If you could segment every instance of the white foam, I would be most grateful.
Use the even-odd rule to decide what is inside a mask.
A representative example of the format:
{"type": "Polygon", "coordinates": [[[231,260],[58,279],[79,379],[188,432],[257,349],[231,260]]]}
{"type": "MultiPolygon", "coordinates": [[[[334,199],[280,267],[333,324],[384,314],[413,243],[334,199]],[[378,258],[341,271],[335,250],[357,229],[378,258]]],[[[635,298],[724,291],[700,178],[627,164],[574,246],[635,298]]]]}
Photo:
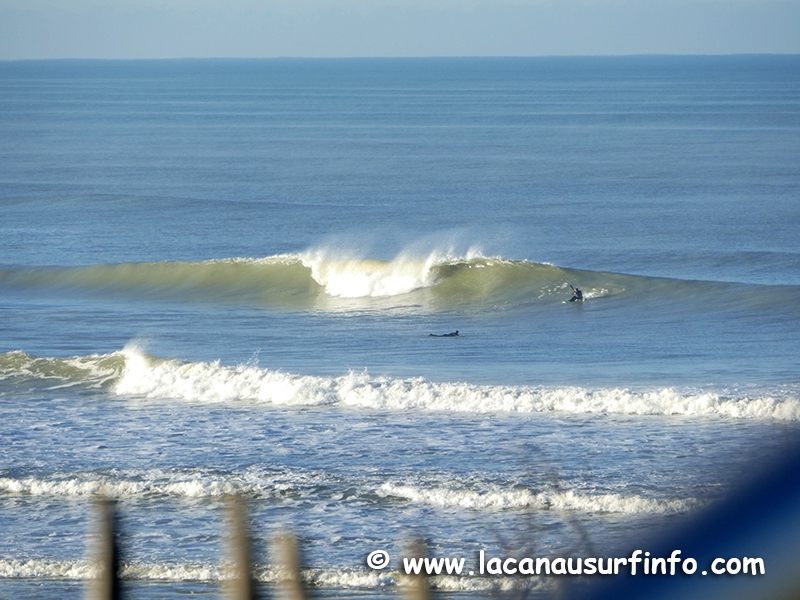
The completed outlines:
{"type": "Polygon", "coordinates": [[[442,507],[453,507],[476,509],[537,508],[577,511],[592,513],[655,514],[666,514],[684,512],[697,507],[698,503],[695,499],[673,500],[659,500],[636,495],[628,496],[607,493],[591,494],[580,493],[573,490],[561,491],[549,491],[536,493],[526,489],[496,490],[479,491],[446,487],[423,487],[386,483],[377,491],[378,495],[399,497],[412,501],[442,507]]]}
{"type": "Polygon", "coordinates": [[[305,254],[302,264],[311,269],[312,278],[331,296],[347,298],[394,296],[404,294],[419,288],[426,287],[431,283],[430,265],[423,261],[400,258],[390,262],[359,259],[332,259],[319,252],[305,254]]]}
{"type": "MultiPolygon", "coordinates": [[[[96,579],[100,573],[100,564],[90,560],[56,561],[43,559],[15,560],[0,559],[0,579],[59,579],[82,580],[96,579]]],[[[125,580],[156,581],[178,582],[183,581],[201,581],[216,582],[226,578],[225,570],[215,566],[167,563],[123,563],[120,568],[120,577],[125,580]]]]}
{"type": "MultiPolygon", "coordinates": [[[[48,497],[89,497],[99,494],[119,498],[151,495],[195,499],[220,498],[234,494],[244,494],[256,497],[286,500],[286,490],[300,490],[332,484],[324,473],[250,470],[234,475],[223,475],[197,470],[171,472],[156,469],[147,471],[113,472],[106,474],[78,473],[40,478],[32,477],[18,478],[0,477],[0,493],[48,497]]],[[[507,489],[493,482],[472,482],[471,487],[455,481],[407,482],[386,481],[377,486],[372,479],[356,479],[346,484],[363,496],[397,497],[409,502],[445,508],[455,508],[471,510],[499,510],[528,508],[566,510],[592,513],[667,514],[688,511],[699,506],[695,499],[657,499],[634,495],[558,489],[538,491],[509,485],[507,489]]]]}
{"type": "Polygon", "coordinates": [[[315,587],[339,589],[351,589],[356,588],[371,589],[396,585],[396,579],[390,572],[376,571],[364,569],[342,568],[330,568],[328,569],[306,569],[301,573],[304,580],[315,587]]]}
{"type": "Polygon", "coordinates": [[[0,477],[0,492],[36,496],[58,496],[67,497],[103,495],[120,498],[148,494],[195,498],[219,497],[248,491],[247,486],[212,476],[198,476],[181,481],[173,481],[155,478],[141,480],[137,478],[125,479],[106,477],[93,477],[81,474],[69,476],[57,476],[52,479],[43,479],[31,477],[21,478],[0,477]]]}
{"type": "Polygon", "coordinates": [[[115,388],[116,394],[156,399],[174,399],[205,403],[219,403],[245,401],[278,405],[312,405],[335,404],[381,410],[416,410],[491,413],[514,413],[557,412],[585,414],[660,415],[694,415],[742,418],[800,420],[800,400],[789,391],[782,397],[767,395],[757,397],[722,395],[716,392],[666,388],[637,391],[624,388],[606,388],[506,386],[477,385],[466,383],[434,383],[421,378],[399,379],[371,376],[365,372],[353,372],[334,378],[296,375],[257,367],[251,364],[227,367],[218,363],[192,363],[148,357],[136,348],[129,347],[124,350],[125,366],[115,388]]]}
{"type": "Polygon", "coordinates": [[[127,580],[176,582],[181,581],[197,581],[216,582],[230,577],[226,575],[225,569],[216,566],[167,563],[133,563],[129,564],[123,564],[120,570],[120,577],[127,580]]]}
{"type": "MultiPolygon", "coordinates": [[[[36,496],[85,497],[100,494],[111,497],[120,498],[148,495],[198,499],[217,498],[237,494],[266,498],[286,499],[286,491],[331,484],[327,474],[288,469],[276,470],[253,468],[239,473],[227,474],[201,469],[175,470],[163,470],[159,469],[98,472],[55,473],[46,477],[0,477],[0,493],[36,496]]],[[[358,486],[360,482],[354,481],[352,486],[358,486]]]]}
{"type": "MultiPolygon", "coordinates": [[[[411,580],[396,571],[373,571],[362,568],[345,567],[341,568],[304,568],[300,574],[303,581],[314,588],[334,590],[371,589],[402,587],[411,584],[411,580]]],[[[224,566],[169,563],[123,563],[120,568],[120,578],[127,581],[172,582],[194,581],[215,584],[229,580],[232,576],[232,570],[224,566]]],[[[97,578],[100,571],[98,564],[88,560],[56,561],[39,559],[25,560],[14,560],[0,559],[0,579],[62,579],[84,581],[97,578]]],[[[519,585],[519,580],[507,577],[478,577],[441,575],[428,578],[429,584],[435,589],[458,591],[489,591],[493,589],[509,590],[519,585]]],[[[276,584],[283,578],[282,568],[269,565],[255,565],[254,570],[255,579],[261,583],[276,584]]],[[[544,583],[540,581],[531,584],[537,586],[544,583]]]]}
{"type": "Polygon", "coordinates": [[[0,493],[46,496],[79,497],[101,494],[112,497],[121,498],[144,495],[156,495],[187,498],[217,498],[233,494],[250,494],[268,497],[298,486],[313,484],[314,477],[305,473],[281,472],[257,472],[246,471],[240,474],[228,475],[197,469],[182,471],[165,471],[157,469],[142,471],[113,471],[105,473],[83,472],[64,474],[54,474],[44,479],[31,476],[22,478],[0,477],[0,493]]]}
{"type": "Polygon", "coordinates": [[[327,249],[316,249],[307,251],[300,255],[303,265],[311,270],[312,278],[331,296],[346,298],[377,297],[395,296],[405,294],[417,289],[431,286],[435,281],[433,270],[436,266],[459,260],[469,260],[482,256],[478,249],[470,249],[465,255],[458,255],[451,249],[443,250],[437,249],[422,257],[405,250],[390,261],[372,260],[349,256],[327,249]]]}
{"type": "Polygon", "coordinates": [[[180,361],[153,359],[134,347],[127,347],[123,352],[126,358],[125,369],[115,387],[116,394],[163,399],[179,399],[196,402],[214,403],[244,400],[267,402],[273,404],[315,405],[336,402],[336,397],[330,393],[335,384],[333,380],[315,377],[296,376],[276,371],[261,369],[253,365],[242,365],[235,367],[222,367],[219,362],[207,363],[188,363],[180,361]]]}
{"type": "Polygon", "coordinates": [[[53,578],[81,580],[95,578],[99,571],[96,565],[88,561],[68,561],[0,559],[0,579],[48,579],[53,578]]]}
{"type": "Polygon", "coordinates": [[[337,381],[337,394],[343,404],[368,408],[404,410],[412,409],[482,413],[501,412],[557,412],[595,414],[654,415],[694,415],[791,420],[800,420],[800,401],[794,396],[779,398],[768,396],[753,398],[746,397],[726,398],[712,392],[682,392],[672,388],[643,391],[634,391],[622,388],[589,389],[576,387],[481,386],[464,383],[435,383],[420,379],[405,379],[373,378],[364,373],[351,373],[337,381]]]}

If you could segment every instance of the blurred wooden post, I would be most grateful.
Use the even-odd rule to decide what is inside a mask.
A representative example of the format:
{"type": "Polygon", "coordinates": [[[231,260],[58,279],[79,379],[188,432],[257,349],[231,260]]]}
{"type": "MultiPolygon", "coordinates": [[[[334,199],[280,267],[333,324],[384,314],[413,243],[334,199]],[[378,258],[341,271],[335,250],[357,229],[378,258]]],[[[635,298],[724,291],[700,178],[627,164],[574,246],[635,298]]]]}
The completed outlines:
{"type": "Polygon", "coordinates": [[[90,582],[87,587],[87,600],[118,600],[122,597],[119,579],[119,553],[115,537],[115,501],[102,498],[96,501],[97,529],[98,538],[95,550],[95,559],[100,568],[98,578],[90,582]]]}
{"type": "Polygon", "coordinates": [[[280,585],[283,596],[286,600],[306,600],[306,593],[301,579],[300,568],[300,562],[296,539],[292,535],[286,534],[274,540],[274,545],[277,550],[279,563],[282,568],[282,577],[280,585]]]}
{"type": "MultiPolygon", "coordinates": [[[[430,592],[426,574],[424,564],[419,574],[407,574],[408,580],[408,585],[403,587],[403,595],[406,600],[430,600],[430,592]]],[[[408,558],[423,559],[427,556],[426,544],[421,540],[415,540],[408,545],[410,557],[408,558]]]]}
{"type": "Polygon", "coordinates": [[[234,572],[228,596],[230,600],[254,600],[256,596],[255,583],[252,573],[251,546],[246,523],[246,511],[244,502],[240,497],[236,496],[230,500],[230,532],[231,556],[234,568],[234,572]]]}

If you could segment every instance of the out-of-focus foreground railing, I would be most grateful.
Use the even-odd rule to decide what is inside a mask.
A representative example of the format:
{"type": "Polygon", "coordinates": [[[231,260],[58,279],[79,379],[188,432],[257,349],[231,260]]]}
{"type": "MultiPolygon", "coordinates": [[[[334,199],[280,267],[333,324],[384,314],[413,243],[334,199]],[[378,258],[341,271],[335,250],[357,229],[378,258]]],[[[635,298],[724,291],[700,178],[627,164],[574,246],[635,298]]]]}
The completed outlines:
{"type": "MultiPolygon", "coordinates": [[[[116,522],[116,501],[100,497],[96,502],[96,515],[97,533],[93,559],[99,568],[97,577],[88,582],[86,590],[87,600],[118,600],[124,597],[123,588],[120,581],[120,555],[116,522]]],[[[228,532],[230,575],[223,583],[223,597],[227,600],[253,600],[263,596],[254,577],[250,535],[247,526],[246,503],[241,497],[229,497],[228,506],[229,519],[228,532]]],[[[303,582],[300,568],[301,564],[296,540],[293,535],[287,533],[272,539],[273,551],[277,559],[280,574],[276,590],[284,600],[307,600],[310,595],[303,582]]],[[[429,600],[429,588],[425,574],[407,576],[402,590],[405,600],[429,600]]],[[[420,542],[411,543],[411,555],[421,557],[425,555],[424,545],[420,542]]]]}
{"type": "MultiPolygon", "coordinates": [[[[678,550],[693,561],[700,572],[692,576],[623,573],[603,578],[553,578],[554,588],[549,596],[577,600],[600,600],[645,598],[649,600],[704,600],[708,598],[725,598],[729,600],[784,600],[800,598],[800,445],[788,449],[781,460],[766,462],[753,461],[751,465],[754,476],[725,500],[715,503],[681,523],[675,523],[658,538],[647,540],[630,540],[630,547],[619,548],[621,555],[650,550],[653,556],[667,556],[678,550]],[[705,574],[705,567],[729,557],[758,557],[767,568],[759,577],[705,574]]],[[[253,571],[250,538],[247,528],[246,507],[243,499],[234,497],[229,501],[229,559],[232,564],[232,575],[223,583],[223,594],[229,600],[252,600],[259,595],[253,571]]],[[[91,600],[115,600],[122,597],[124,589],[119,580],[119,555],[115,532],[115,502],[101,499],[97,504],[98,543],[94,555],[100,567],[99,576],[88,584],[87,597],[91,600]]],[[[278,565],[278,592],[288,600],[303,600],[309,596],[303,584],[296,541],[291,535],[285,535],[272,540],[278,565]]],[[[425,600],[430,595],[427,577],[421,573],[406,577],[399,588],[406,600],[425,600]]],[[[410,545],[408,557],[424,558],[426,551],[422,542],[410,545]]],[[[513,593],[489,594],[522,599],[528,597],[528,591],[522,589],[513,593]]]]}

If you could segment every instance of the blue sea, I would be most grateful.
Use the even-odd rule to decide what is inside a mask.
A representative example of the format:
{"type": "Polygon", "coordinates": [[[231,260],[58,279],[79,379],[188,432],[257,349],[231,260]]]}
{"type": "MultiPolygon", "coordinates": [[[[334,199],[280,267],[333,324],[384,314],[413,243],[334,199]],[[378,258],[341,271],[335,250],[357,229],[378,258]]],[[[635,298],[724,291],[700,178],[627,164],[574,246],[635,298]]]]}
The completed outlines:
{"type": "MultiPolygon", "coordinates": [[[[247,502],[257,578],[268,591],[277,579],[271,539],[288,530],[300,539],[304,577],[322,598],[383,598],[402,591],[401,560],[410,539],[425,538],[431,556],[587,555],[629,548],[718,501],[800,434],[800,56],[610,57],[314,60],[36,61],[0,63],[0,597],[79,599],[97,570],[92,557],[95,496],[117,498],[124,588],[135,598],[219,597],[227,577],[227,497],[239,493],[247,502]],[[390,554],[389,567],[371,571],[364,559],[376,549],[390,554]],[[572,285],[582,290],[584,301],[571,303],[572,285]]],[[[522,585],[536,598],[554,594],[553,578],[451,576],[431,580],[441,597],[472,598],[522,585]]]]}

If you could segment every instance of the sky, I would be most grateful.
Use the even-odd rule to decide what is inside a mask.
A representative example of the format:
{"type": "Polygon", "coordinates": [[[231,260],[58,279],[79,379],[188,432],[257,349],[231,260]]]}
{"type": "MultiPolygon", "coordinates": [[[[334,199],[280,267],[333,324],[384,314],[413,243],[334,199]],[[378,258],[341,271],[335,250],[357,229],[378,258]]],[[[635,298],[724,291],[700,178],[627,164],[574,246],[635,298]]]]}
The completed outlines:
{"type": "Polygon", "coordinates": [[[0,0],[0,60],[55,58],[138,58],[435,56],[511,56],[665,54],[800,53],[800,0],[451,0],[0,0]]]}

